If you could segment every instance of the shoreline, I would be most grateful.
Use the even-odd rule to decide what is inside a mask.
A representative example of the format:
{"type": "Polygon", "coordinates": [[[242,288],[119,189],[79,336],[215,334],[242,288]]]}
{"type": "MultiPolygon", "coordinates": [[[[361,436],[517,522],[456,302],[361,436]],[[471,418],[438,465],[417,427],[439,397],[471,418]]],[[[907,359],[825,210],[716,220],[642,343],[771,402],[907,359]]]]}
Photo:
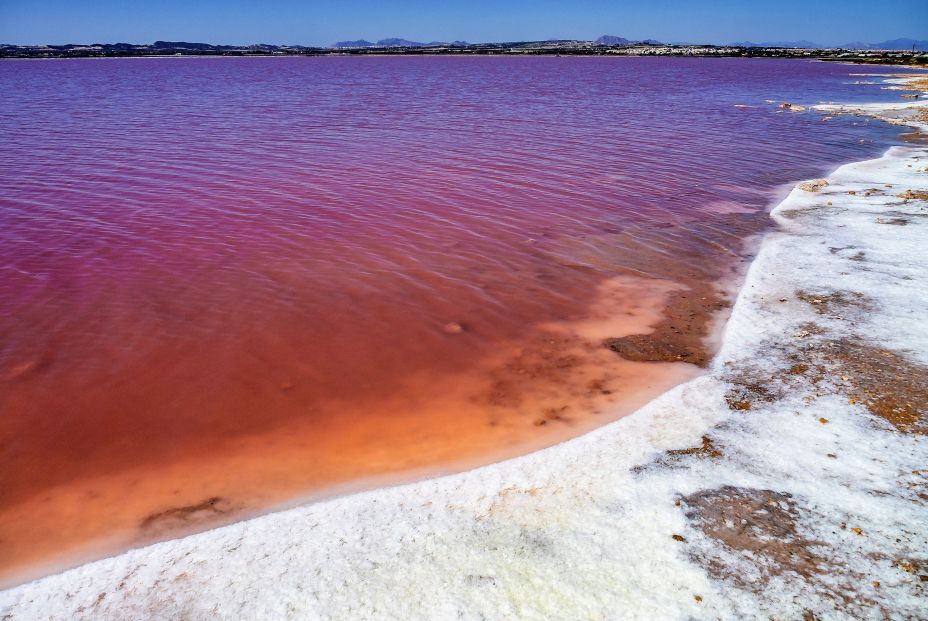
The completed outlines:
{"type": "MultiPolygon", "coordinates": [[[[743,370],[756,362],[738,348],[763,349],[761,339],[769,337],[769,328],[796,327],[792,340],[842,342],[841,332],[852,322],[855,329],[876,321],[862,316],[880,306],[880,296],[868,290],[856,297],[844,291],[784,291],[784,308],[749,289],[783,290],[783,282],[760,273],[767,267],[780,264],[793,253],[811,250],[800,243],[821,220],[835,219],[840,228],[861,224],[838,222],[845,203],[879,209],[891,204],[893,216],[872,226],[902,219],[907,223],[882,228],[909,234],[919,226],[918,198],[909,208],[899,206],[893,194],[868,194],[865,186],[839,195],[839,188],[861,185],[853,175],[888,173],[909,179],[905,169],[928,154],[920,147],[894,147],[881,159],[845,165],[829,176],[830,184],[816,193],[796,189],[770,213],[782,229],[767,236],[749,269],[726,329],[722,347],[711,365],[709,374],[672,389],[634,414],[568,442],[521,457],[452,476],[358,494],[265,516],[185,538],[139,549],[0,593],[0,610],[15,619],[19,609],[30,619],[28,600],[58,612],[72,603],[74,616],[116,615],[130,609],[153,616],[150,604],[161,602],[164,616],[207,615],[214,602],[221,614],[233,615],[233,604],[247,606],[251,616],[280,616],[271,599],[307,606],[302,612],[322,616],[442,616],[445,604],[435,579],[451,580],[474,564],[475,573],[452,585],[459,601],[473,604],[463,613],[510,611],[509,616],[537,615],[574,618],[599,606],[635,606],[643,616],[690,615],[735,616],[738,609],[726,609],[719,590],[712,605],[708,596],[725,579],[698,572],[677,551],[681,546],[706,548],[694,553],[710,556],[718,552],[714,539],[744,554],[764,557],[766,548],[738,547],[730,534],[706,517],[718,512],[725,515],[774,502],[781,524],[771,526],[760,520],[755,528],[773,528],[772,537],[791,524],[785,534],[800,541],[795,550],[775,552],[773,562],[797,573],[788,561],[797,552],[813,565],[818,553],[807,544],[806,529],[819,533],[803,520],[802,492],[762,489],[760,472],[733,470],[728,478],[741,482],[736,491],[692,489],[681,500],[679,487],[693,488],[693,481],[680,481],[680,471],[746,464],[727,462],[749,452],[754,438],[738,435],[758,422],[731,419],[752,411],[773,417],[787,436],[792,424],[817,433],[839,425],[846,436],[863,432],[855,427],[856,404],[817,404],[830,412],[827,420],[792,420],[782,408],[806,407],[798,396],[774,394],[784,386],[769,386],[769,373],[743,370]],[[677,577],[651,576],[637,584],[635,594],[614,588],[606,579],[656,555],[681,570],[677,577]],[[225,560],[249,572],[235,588],[240,594],[261,584],[262,595],[253,592],[237,602],[221,599],[221,589],[208,590],[205,583],[226,573],[222,552],[236,544],[247,551],[225,560]],[[405,585],[393,581],[395,572],[408,572],[429,592],[422,601],[403,603],[390,598],[391,590],[405,585]],[[305,580],[312,584],[313,569],[323,577],[318,608],[297,594],[305,580]],[[304,580],[274,587],[264,582],[277,568],[300,571],[304,580]],[[664,506],[668,498],[659,495],[671,489],[688,512],[684,521],[679,517],[680,509],[664,506]],[[576,566],[579,575],[566,577],[546,560],[552,552],[565,567],[576,566]],[[359,592],[347,598],[336,584],[338,576],[346,577],[359,592]],[[130,565],[165,567],[160,577],[152,569],[129,571],[121,587],[119,578],[130,565]],[[654,530],[669,524],[685,534],[666,535],[666,542],[654,530]],[[65,590],[76,590],[76,602],[52,602],[65,590]],[[421,493],[435,508],[425,510],[410,498],[421,493]],[[641,549],[627,539],[633,531],[644,534],[641,549]],[[487,540],[508,551],[506,559],[492,553],[487,540]],[[815,204],[826,195],[837,203],[832,210],[815,204]],[[280,548],[269,562],[259,556],[264,549],[280,548]],[[391,558],[378,548],[382,534],[386,545],[398,558],[391,558]],[[685,598],[676,597],[681,587],[701,589],[685,598]],[[654,511],[641,506],[649,495],[658,501],[654,511]],[[660,596],[654,590],[661,580],[672,582],[660,596]],[[651,491],[643,481],[653,478],[661,489],[651,491]],[[649,524],[652,512],[665,519],[658,524],[649,524]],[[620,552],[604,550],[606,543],[623,548],[620,552]],[[604,541],[588,536],[590,532],[605,533],[604,541]],[[638,597],[644,595],[650,600],[634,601],[617,596],[638,597]],[[158,586],[170,577],[177,587],[158,586]],[[357,547],[373,546],[364,554],[355,554],[357,547]],[[627,482],[636,493],[623,496],[627,482]],[[481,573],[488,564],[496,568],[491,574],[481,573]],[[586,557],[574,553],[570,546],[586,551],[586,557]],[[594,565],[591,576],[586,574],[588,561],[594,565]],[[360,611],[345,608],[353,603],[362,607],[360,611]],[[750,439],[747,450],[738,440],[750,439]],[[528,592],[532,583],[542,592],[528,592]],[[339,539],[354,543],[346,549],[339,539]],[[303,553],[287,552],[305,546],[303,553]],[[257,560],[257,576],[250,573],[257,560]],[[317,571],[335,566],[328,574],[317,571]],[[393,569],[379,571],[376,564],[393,569]],[[574,611],[563,608],[583,604],[574,611]],[[808,322],[819,327],[801,327],[808,322]],[[442,550],[451,560],[442,560],[442,550]],[[646,608],[660,603],[664,608],[646,608]],[[707,411],[693,412],[702,405],[707,411]]],[[[807,369],[773,377],[793,390],[808,391],[816,403],[835,395],[815,395],[818,385],[836,380],[831,376],[804,378],[813,365],[799,360],[788,368],[806,365],[807,369]]],[[[822,255],[825,261],[848,263],[854,276],[866,277],[870,260],[849,252],[850,248],[836,246],[822,255]]],[[[892,327],[880,336],[898,350],[920,342],[916,324],[902,326],[917,331],[908,340],[897,338],[892,327]]],[[[774,358],[790,359],[790,355],[813,355],[791,343],[771,345],[774,358]]],[[[790,274],[785,280],[799,280],[807,290],[822,286],[815,274],[790,274]]],[[[875,108],[847,106],[829,112],[872,114],[875,108]]],[[[843,446],[848,442],[812,433],[815,440],[843,446]]],[[[928,348],[916,350],[914,364],[925,364],[928,348]]],[[[914,438],[909,457],[925,456],[914,438]]],[[[918,291],[918,275],[903,274],[916,282],[905,285],[918,291]]],[[[780,603],[772,611],[796,612],[780,603]]],[[[767,581],[788,580],[784,575],[768,576],[767,581]]],[[[891,249],[879,248],[871,254],[892,254],[891,249]]],[[[772,449],[768,441],[752,448],[772,449]]],[[[894,353],[903,362],[913,355],[894,353]]],[[[879,437],[888,446],[895,436],[879,437]]],[[[878,595],[867,592],[866,596],[877,602],[878,595]]],[[[808,563],[799,568],[814,574],[808,563]]],[[[722,554],[720,563],[732,561],[722,554]]],[[[881,111],[893,106],[879,104],[881,111]]]]}
{"type": "Polygon", "coordinates": [[[482,53],[478,54],[412,53],[395,52],[354,54],[334,52],[315,54],[158,54],[132,56],[108,55],[68,56],[0,56],[0,61],[110,60],[155,59],[223,59],[272,58],[287,59],[302,58],[307,59],[330,58],[393,58],[410,57],[435,58],[494,58],[498,57],[515,58],[605,58],[622,59],[647,57],[652,58],[702,58],[743,60],[747,61],[760,59],[781,60],[797,60],[841,64],[859,67],[879,67],[924,70],[928,69],[928,55],[923,54],[919,57],[905,55],[899,58],[884,58],[870,59],[862,57],[836,58],[799,55],[746,55],[734,54],[728,55],[706,54],[582,54],[560,53],[482,53]]]}

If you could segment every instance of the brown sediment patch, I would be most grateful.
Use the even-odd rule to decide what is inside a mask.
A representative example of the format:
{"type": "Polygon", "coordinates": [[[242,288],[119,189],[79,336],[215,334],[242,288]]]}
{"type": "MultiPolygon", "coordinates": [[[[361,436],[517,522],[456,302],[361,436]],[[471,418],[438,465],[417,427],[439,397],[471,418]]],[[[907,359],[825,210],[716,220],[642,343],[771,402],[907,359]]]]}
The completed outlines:
{"type": "MultiPolygon", "coordinates": [[[[808,343],[807,339],[825,334],[826,330],[814,322],[803,322],[792,336],[792,342],[788,343],[769,343],[770,352],[778,353],[785,358],[786,364],[781,363],[777,368],[763,369],[741,366],[731,367],[724,377],[730,386],[724,397],[729,409],[736,411],[749,411],[781,399],[786,388],[798,379],[804,377],[813,369],[818,373],[811,378],[811,383],[816,384],[824,377],[825,369],[814,361],[808,353],[815,350],[817,344],[808,343]]],[[[771,360],[777,360],[775,355],[771,360]]]]}
{"type": "Polygon", "coordinates": [[[804,211],[800,209],[782,209],[777,212],[778,216],[788,220],[793,220],[800,216],[804,211]]]}
{"type": "Polygon", "coordinates": [[[922,501],[928,501],[928,469],[915,469],[908,474],[904,475],[905,480],[904,485],[906,489],[912,492],[922,501]]]}
{"type": "Polygon", "coordinates": [[[819,336],[827,333],[827,329],[814,322],[804,322],[799,325],[799,329],[792,337],[801,339],[811,336],[819,336]]]}
{"type": "Polygon", "coordinates": [[[885,420],[904,433],[927,434],[928,427],[928,367],[912,362],[896,352],[847,338],[825,343],[818,353],[824,360],[826,365],[833,365],[850,388],[850,402],[862,405],[872,414],[885,420]]]}
{"type": "MultiPolygon", "coordinates": [[[[856,618],[876,611],[878,618],[891,618],[891,611],[866,593],[871,588],[879,588],[881,583],[843,562],[836,561],[830,544],[803,533],[802,524],[827,519],[802,506],[801,500],[786,492],[764,489],[729,486],[724,486],[679,497],[678,503],[690,525],[721,546],[702,547],[700,541],[688,545],[690,557],[705,568],[711,576],[744,590],[760,593],[769,588],[774,578],[789,585],[805,584],[829,602],[832,611],[856,618]],[[750,570],[746,570],[741,560],[750,564],[750,570]],[[726,552],[735,554],[735,563],[726,552]]],[[[880,557],[876,560],[896,560],[892,564],[920,582],[921,563],[905,558],[880,557]]],[[[809,610],[804,610],[802,619],[818,618],[809,610]]],[[[863,537],[860,527],[847,529],[863,537]]]]}
{"type": "MultiPolygon", "coordinates": [[[[593,346],[576,335],[546,331],[531,340],[491,371],[492,380],[487,391],[474,397],[474,402],[502,408],[517,408],[525,403],[527,394],[537,394],[541,391],[552,391],[557,388],[574,392],[582,389],[574,387],[583,366],[588,362],[586,354],[593,346]]],[[[564,403],[542,406],[543,418],[537,419],[535,424],[544,424],[548,420],[558,420],[567,407],[564,403]]],[[[588,394],[576,396],[594,396],[610,394],[606,388],[610,379],[608,375],[599,379],[595,387],[590,387],[588,394]]],[[[561,394],[560,399],[566,399],[569,395],[561,394]]]]}
{"type": "Polygon", "coordinates": [[[709,331],[710,322],[714,314],[730,306],[729,302],[707,287],[701,292],[689,291],[675,295],[669,301],[662,320],[653,326],[653,332],[604,339],[603,346],[627,360],[642,362],[687,362],[703,368],[708,364],[711,354],[705,341],[709,331]]]}
{"type": "Polygon", "coordinates": [[[871,308],[871,303],[867,297],[859,292],[843,291],[836,291],[817,293],[812,293],[798,290],[795,297],[813,306],[818,314],[836,316],[840,315],[840,311],[850,308],[864,310],[871,308]]]}
{"type": "Polygon", "coordinates": [[[764,378],[759,375],[740,375],[729,379],[732,386],[725,395],[725,401],[730,409],[740,411],[747,411],[755,408],[755,403],[770,403],[779,399],[779,395],[775,388],[764,378]]]}
{"type": "Polygon", "coordinates": [[[801,535],[797,526],[801,516],[798,505],[791,494],[765,489],[725,486],[715,489],[700,491],[680,498],[687,520],[706,535],[733,551],[750,555],[758,561],[754,565],[761,575],[761,581],[749,579],[719,559],[709,558],[698,559],[714,577],[731,581],[744,588],[761,591],[770,577],[792,572],[806,579],[828,571],[827,561],[815,550],[824,544],[801,535]]]}
{"type": "Polygon", "coordinates": [[[901,198],[905,200],[928,200],[928,190],[915,190],[909,189],[904,192],[896,195],[897,198],[901,198]]]}
{"type": "MultiPolygon", "coordinates": [[[[691,361],[692,352],[677,342],[664,340],[657,336],[645,334],[638,334],[622,337],[604,339],[603,346],[628,360],[642,362],[691,361]]],[[[704,366],[704,362],[699,366],[704,366]]]]}
{"type": "Polygon", "coordinates": [[[211,497],[197,504],[176,507],[148,515],[140,523],[141,531],[164,530],[171,530],[195,524],[207,523],[220,516],[228,514],[233,510],[231,504],[225,499],[221,497],[211,497]]]}
{"type": "Polygon", "coordinates": [[[891,565],[908,574],[918,587],[928,590],[928,560],[908,557],[893,559],[891,565]]]}
{"type": "Polygon", "coordinates": [[[675,467],[684,458],[688,457],[707,458],[714,459],[722,456],[722,452],[714,442],[707,434],[702,437],[700,446],[669,450],[665,452],[651,462],[645,465],[636,466],[631,469],[632,473],[637,474],[645,471],[653,467],[670,468],[675,467]]]}
{"type": "Polygon", "coordinates": [[[817,179],[801,183],[798,185],[799,189],[809,192],[816,192],[821,189],[829,185],[828,179],[817,179]]]}
{"type": "MultiPolygon", "coordinates": [[[[904,132],[899,135],[900,140],[906,143],[915,144],[928,144],[928,134],[918,131],[912,132],[904,132]]],[[[923,121],[925,119],[919,119],[923,121]]]]}
{"type": "Polygon", "coordinates": [[[710,437],[703,435],[701,441],[701,445],[697,447],[692,447],[684,449],[678,449],[667,451],[667,455],[674,457],[690,455],[701,455],[713,458],[721,456],[721,451],[715,445],[710,437]]]}
{"type": "MultiPolygon", "coordinates": [[[[724,398],[731,409],[744,411],[754,409],[758,403],[768,403],[779,399],[786,387],[799,378],[803,378],[815,387],[816,395],[839,394],[846,398],[850,404],[863,406],[871,414],[887,421],[897,430],[904,433],[928,434],[928,367],[907,359],[899,353],[851,338],[803,340],[808,337],[826,334],[824,330],[814,324],[804,324],[805,329],[794,335],[800,343],[788,347],[786,355],[787,364],[766,372],[745,370],[728,377],[731,387],[724,398]]],[[[836,304],[835,308],[848,308],[850,304],[842,306],[836,304]]]]}
{"type": "MultiPolygon", "coordinates": [[[[813,385],[828,377],[836,384],[831,391],[847,396],[849,403],[862,405],[873,415],[884,419],[903,433],[928,434],[928,367],[908,359],[900,353],[852,338],[829,339],[825,338],[791,348],[788,357],[792,364],[789,368],[770,373],[765,381],[755,388],[755,394],[768,394],[775,386],[788,381],[789,375],[808,375],[810,371],[815,371],[810,380],[813,385]]],[[[797,297],[814,306],[820,314],[835,314],[845,311],[866,311],[871,303],[861,293],[840,291],[826,294],[812,294],[797,291],[797,297]]],[[[828,334],[825,330],[814,324],[804,324],[803,336],[828,334]]]]}
{"type": "Polygon", "coordinates": [[[909,219],[898,217],[896,218],[887,219],[883,218],[877,218],[876,222],[879,224],[895,225],[900,226],[905,226],[909,223],[909,219]]]}

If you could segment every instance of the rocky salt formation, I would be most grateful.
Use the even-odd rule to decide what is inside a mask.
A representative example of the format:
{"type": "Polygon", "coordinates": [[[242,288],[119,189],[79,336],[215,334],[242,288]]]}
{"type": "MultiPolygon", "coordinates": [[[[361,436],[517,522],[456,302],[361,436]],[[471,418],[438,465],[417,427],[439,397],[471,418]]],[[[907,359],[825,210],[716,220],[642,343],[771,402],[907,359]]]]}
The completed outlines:
{"type": "MultiPolygon", "coordinates": [[[[781,229],[765,239],[732,311],[721,348],[706,375],[675,388],[635,414],[578,439],[527,456],[458,475],[336,499],[129,552],[0,593],[2,619],[548,619],[927,618],[928,612],[928,333],[924,308],[928,308],[928,147],[895,147],[880,159],[843,166],[827,178],[799,186],[771,213],[781,229]]],[[[859,107],[829,111],[879,115],[882,107],[859,107]]]]}

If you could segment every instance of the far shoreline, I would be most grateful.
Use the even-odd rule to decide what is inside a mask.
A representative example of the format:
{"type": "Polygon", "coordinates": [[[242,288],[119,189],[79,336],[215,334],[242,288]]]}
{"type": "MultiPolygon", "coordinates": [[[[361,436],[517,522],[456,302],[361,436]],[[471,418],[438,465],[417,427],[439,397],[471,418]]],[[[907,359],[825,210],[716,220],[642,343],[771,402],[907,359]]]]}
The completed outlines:
{"type": "Polygon", "coordinates": [[[803,48],[702,44],[666,44],[654,42],[632,42],[615,45],[598,44],[587,41],[561,41],[555,40],[466,44],[433,44],[409,46],[395,45],[340,47],[259,44],[253,45],[217,45],[202,43],[157,41],[153,44],[133,44],[123,43],[0,45],[0,59],[131,58],[208,57],[307,57],[430,56],[473,57],[495,56],[608,57],[734,58],[775,58],[815,60],[861,64],[928,66],[928,52],[915,50],[827,48],[803,48]]]}

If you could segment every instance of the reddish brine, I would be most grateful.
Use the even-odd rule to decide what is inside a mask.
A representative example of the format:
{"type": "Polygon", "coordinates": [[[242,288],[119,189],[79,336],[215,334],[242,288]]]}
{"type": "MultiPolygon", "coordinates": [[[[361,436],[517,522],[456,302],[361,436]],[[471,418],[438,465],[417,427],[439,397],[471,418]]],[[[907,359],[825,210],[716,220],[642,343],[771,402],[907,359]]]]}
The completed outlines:
{"type": "Polygon", "coordinates": [[[708,301],[693,314],[719,309],[717,284],[736,274],[751,254],[747,239],[769,226],[765,211],[784,184],[822,174],[843,162],[875,156],[897,139],[897,129],[862,120],[791,111],[778,105],[897,98],[897,93],[858,83],[859,66],[785,60],[612,58],[327,57],[323,58],[188,58],[0,62],[0,497],[0,577],[7,584],[89,558],[340,491],[447,472],[534,450],[614,420],[700,370],[690,363],[627,361],[601,345],[604,339],[648,332],[681,296],[708,301]]]}

